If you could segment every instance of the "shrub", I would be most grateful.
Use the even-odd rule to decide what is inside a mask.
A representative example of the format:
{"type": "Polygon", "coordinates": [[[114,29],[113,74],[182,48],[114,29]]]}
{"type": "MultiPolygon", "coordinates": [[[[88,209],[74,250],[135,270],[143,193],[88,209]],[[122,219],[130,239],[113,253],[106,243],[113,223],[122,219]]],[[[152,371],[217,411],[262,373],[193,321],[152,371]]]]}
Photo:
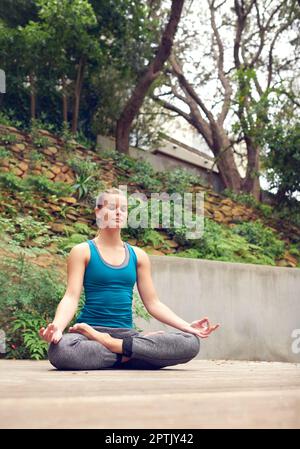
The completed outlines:
{"type": "Polygon", "coordinates": [[[168,193],[172,193],[177,192],[182,195],[190,190],[193,185],[202,185],[207,186],[207,183],[201,176],[191,173],[185,169],[181,168],[177,168],[172,170],[164,172],[161,175],[165,183],[165,187],[168,193]]]}
{"type": "Polygon", "coordinates": [[[285,249],[285,245],[283,241],[279,240],[275,233],[270,229],[265,226],[259,221],[244,222],[236,225],[232,228],[233,232],[239,235],[244,237],[249,243],[259,246],[262,250],[264,254],[274,259],[282,256],[285,249]]]}
{"type": "Polygon", "coordinates": [[[51,270],[46,270],[28,263],[23,253],[16,259],[8,258],[1,259],[0,282],[3,287],[0,291],[0,328],[5,331],[6,337],[7,349],[6,358],[43,358],[46,350],[46,346],[38,341],[37,332],[40,326],[44,325],[52,320],[55,309],[63,294],[63,288],[57,274],[51,270]]]}

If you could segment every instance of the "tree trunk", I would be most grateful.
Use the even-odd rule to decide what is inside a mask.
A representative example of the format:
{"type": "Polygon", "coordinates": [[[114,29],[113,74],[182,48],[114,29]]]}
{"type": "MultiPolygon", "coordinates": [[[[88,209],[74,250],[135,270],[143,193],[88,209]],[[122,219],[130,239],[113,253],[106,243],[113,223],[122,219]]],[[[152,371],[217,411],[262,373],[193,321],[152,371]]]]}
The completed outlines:
{"type": "Polygon", "coordinates": [[[116,150],[123,153],[128,153],[129,149],[129,138],[131,126],[135,117],[143,103],[145,97],[154,80],[158,77],[167,59],[169,58],[173,44],[174,38],[181,15],[184,2],[184,0],[172,0],[171,12],[169,20],[164,32],[154,60],[149,65],[142,77],[139,80],[131,96],[127,102],[117,122],[116,131],[116,150]]]}
{"type": "Polygon", "coordinates": [[[63,121],[66,126],[68,122],[68,100],[66,84],[65,78],[63,75],[62,80],[62,92],[63,110],[63,121]]]}
{"type": "Polygon", "coordinates": [[[35,119],[36,117],[36,98],[35,87],[35,83],[34,74],[30,74],[29,77],[30,85],[30,89],[31,95],[30,93],[31,105],[31,119],[35,119]]]}
{"type": "Polygon", "coordinates": [[[248,193],[253,195],[256,200],[260,201],[260,193],[261,187],[260,189],[259,174],[260,165],[259,156],[259,148],[254,145],[252,140],[249,136],[245,135],[245,140],[247,147],[247,168],[246,175],[244,179],[242,184],[242,188],[243,192],[248,193]]]}
{"type": "Polygon", "coordinates": [[[218,168],[220,176],[226,188],[238,193],[242,187],[242,179],[237,167],[236,162],[234,159],[234,154],[229,140],[225,134],[221,138],[220,147],[216,149],[217,148],[211,148],[217,160],[216,164],[218,168]]]}
{"type": "Polygon", "coordinates": [[[80,96],[83,82],[85,63],[85,57],[81,57],[79,63],[75,85],[74,94],[73,110],[72,125],[72,126],[71,130],[74,135],[77,131],[78,123],[79,112],[80,100],[80,96]]]}

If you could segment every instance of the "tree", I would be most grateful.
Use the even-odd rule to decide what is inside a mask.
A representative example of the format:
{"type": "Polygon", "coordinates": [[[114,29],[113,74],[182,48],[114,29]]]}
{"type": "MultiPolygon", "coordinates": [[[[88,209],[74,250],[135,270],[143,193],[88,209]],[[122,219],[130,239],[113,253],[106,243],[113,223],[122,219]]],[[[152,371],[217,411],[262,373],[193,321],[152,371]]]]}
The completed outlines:
{"type": "Polygon", "coordinates": [[[104,128],[105,132],[111,134],[115,132],[115,124],[129,91],[136,82],[145,60],[150,57],[155,27],[147,21],[147,8],[138,0],[61,0],[14,1],[24,16],[14,11],[10,0],[4,0],[8,10],[0,13],[0,65],[7,75],[7,93],[1,97],[3,110],[13,118],[28,124],[30,115],[34,115],[60,127],[62,120],[66,126],[71,120],[73,133],[79,128],[92,137],[104,128]],[[31,98],[31,113],[28,103],[28,91],[31,98]]]}
{"type": "Polygon", "coordinates": [[[97,41],[91,34],[90,30],[97,25],[97,20],[92,7],[87,0],[60,0],[59,2],[50,0],[36,0],[40,8],[39,17],[41,18],[51,37],[52,43],[59,43],[58,51],[55,60],[58,66],[62,71],[60,75],[60,79],[62,88],[63,106],[63,117],[65,122],[67,118],[67,83],[68,77],[65,72],[69,70],[68,65],[72,62],[74,73],[72,81],[73,88],[72,133],[76,133],[77,129],[80,103],[80,99],[86,66],[89,61],[100,56],[97,41]]]}
{"type": "Polygon", "coordinates": [[[277,198],[279,202],[292,197],[292,195],[300,191],[300,122],[290,126],[278,122],[276,126],[271,125],[265,130],[266,152],[264,160],[264,164],[267,178],[270,183],[270,188],[277,188],[277,198]]]}
{"type": "Polygon", "coordinates": [[[296,0],[259,2],[258,0],[241,0],[227,1],[207,0],[208,8],[198,11],[203,32],[199,34],[191,25],[191,15],[186,15],[180,35],[181,41],[176,42],[169,64],[164,73],[168,80],[164,91],[152,96],[164,107],[177,113],[199,132],[214,155],[216,163],[225,186],[234,191],[251,193],[256,199],[260,198],[259,176],[260,172],[260,132],[269,121],[269,97],[275,92],[294,97],[287,75],[294,76],[299,72],[299,54],[280,54],[277,48],[279,40],[284,38],[288,45],[294,46],[297,39],[292,29],[299,27],[299,8],[296,0]],[[241,176],[237,163],[237,156],[241,156],[241,148],[245,149],[247,165],[245,178],[241,176]],[[205,100],[205,86],[207,91],[207,85],[210,90],[210,100],[205,100]],[[190,62],[191,49],[196,60],[190,62]],[[288,74],[289,67],[293,67],[293,74],[288,74]],[[166,88],[169,94],[166,98],[166,88]]]}
{"type": "Polygon", "coordinates": [[[142,105],[146,95],[154,81],[158,78],[163,67],[170,55],[175,35],[181,15],[184,2],[184,0],[172,0],[172,4],[169,19],[164,31],[159,45],[154,58],[149,63],[144,72],[139,79],[119,118],[117,122],[116,135],[116,150],[126,154],[129,149],[129,135],[132,124],[142,105]]]}
{"type": "Polygon", "coordinates": [[[0,18],[7,26],[11,28],[15,28],[20,25],[24,26],[31,20],[37,20],[37,15],[38,9],[36,5],[34,0],[1,0],[0,18]]]}

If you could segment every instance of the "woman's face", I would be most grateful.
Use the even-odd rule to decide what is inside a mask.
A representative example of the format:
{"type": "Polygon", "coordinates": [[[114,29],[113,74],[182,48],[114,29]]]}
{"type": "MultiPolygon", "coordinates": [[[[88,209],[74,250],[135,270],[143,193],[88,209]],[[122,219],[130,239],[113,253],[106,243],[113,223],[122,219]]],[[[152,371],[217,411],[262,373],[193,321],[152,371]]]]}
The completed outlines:
{"type": "Polygon", "coordinates": [[[108,227],[111,228],[116,228],[124,226],[126,222],[127,218],[127,200],[125,196],[117,194],[104,194],[104,202],[103,206],[95,208],[98,226],[102,228],[108,227]]]}

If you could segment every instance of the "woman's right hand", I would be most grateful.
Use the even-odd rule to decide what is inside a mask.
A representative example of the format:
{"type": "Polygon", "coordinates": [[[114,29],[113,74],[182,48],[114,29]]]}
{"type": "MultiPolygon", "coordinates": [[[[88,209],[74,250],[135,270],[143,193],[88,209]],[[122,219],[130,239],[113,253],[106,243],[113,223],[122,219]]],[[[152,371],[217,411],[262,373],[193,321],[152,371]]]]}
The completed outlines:
{"type": "Polygon", "coordinates": [[[45,328],[43,327],[39,330],[39,334],[41,338],[42,338],[49,343],[53,342],[53,343],[57,344],[62,337],[62,332],[55,324],[51,323],[45,328]]]}

